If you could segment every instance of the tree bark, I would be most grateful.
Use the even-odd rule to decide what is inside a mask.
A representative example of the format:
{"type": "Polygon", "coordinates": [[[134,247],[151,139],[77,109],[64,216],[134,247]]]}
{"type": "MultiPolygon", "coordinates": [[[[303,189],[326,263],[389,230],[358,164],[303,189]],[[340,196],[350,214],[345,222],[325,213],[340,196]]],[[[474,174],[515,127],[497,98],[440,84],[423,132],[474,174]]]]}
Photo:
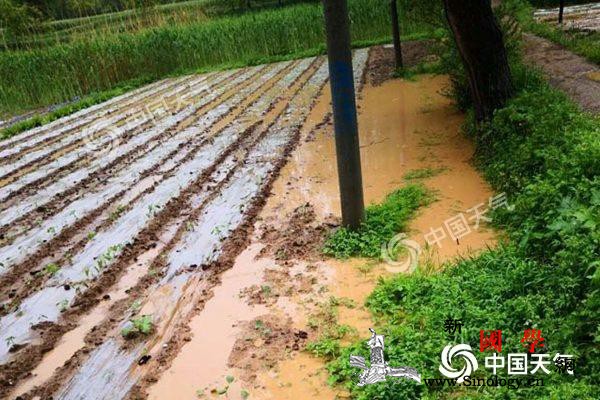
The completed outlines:
{"type": "Polygon", "coordinates": [[[502,33],[493,13],[490,0],[444,0],[445,13],[467,74],[476,117],[478,121],[490,120],[495,110],[504,106],[513,93],[513,85],[502,33]]]}

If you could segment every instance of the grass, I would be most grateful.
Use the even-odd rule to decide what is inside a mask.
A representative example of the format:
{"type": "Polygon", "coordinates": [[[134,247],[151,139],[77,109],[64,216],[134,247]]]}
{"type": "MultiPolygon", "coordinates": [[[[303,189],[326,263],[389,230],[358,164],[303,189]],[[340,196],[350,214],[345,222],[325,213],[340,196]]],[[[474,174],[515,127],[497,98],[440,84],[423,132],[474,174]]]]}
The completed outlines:
{"type": "Polygon", "coordinates": [[[425,205],[432,200],[432,195],[421,185],[413,184],[402,188],[388,195],[382,203],[368,206],[365,213],[365,221],[357,231],[352,231],[343,227],[336,230],[326,241],[324,248],[325,254],[339,258],[346,258],[356,256],[371,258],[380,258],[382,244],[388,242],[394,235],[405,230],[407,222],[413,217],[419,207],[425,205]]]}
{"type": "MultiPolygon", "coordinates": [[[[494,249],[448,265],[441,272],[417,270],[413,275],[399,274],[381,281],[365,302],[376,322],[376,330],[386,335],[386,356],[391,365],[405,365],[417,368],[424,378],[439,378],[440,353],[447,344],[467,343],[478,350],[480,329],[502,329],[503,354],[524,352],[520,339],[527,328],[541,329],[547,344],[545,351],[553,355],[558,352],[575,356],[575,375],[553,373],[535,377],[544,379],[544,386],[514,390],[506,387],[454,388],[434,388],[404,380],[393,380],[360,388],[355,385],[356,369],[349,366],[349,354],[369,356],[363,339],[340,349],[338,358],[328,364],[331,384],[345,385],[355,399],[423,398],[428,399],[467,398],[490,399],[600,399],[600,312],[600,118],[581,112],[564,94],[552,88],[535,72],[523,66],[518,56],[512,55],[512,67],[517,94],[486,126],[477,127],[471,114],[466,127],[476,144],[476,161],[482,172],[496,191],[506,193],[513,209],[499,209],[493,213],[493,222],[506,233],[507,242],[494,249]],[[462,334],[447,334],[443,328],[447,317],[463,320],[462,334]]],[[[474,376],[486,378],[492,375],[483,365],[483,357],[475,350],[480,366],[474,376]]],[[[498,376],[506,378],[506,370],[502,370],[498,376]]]]}
{"type": "Polygon", "coordinates": [[[561,29],[556,26],[545,23],[532,22],[528,26],[528,30],[537,35],[545,38],[559,44],[594,63],[600,64],[600,32],[584,32],[572,29],[566,30],[561,29]]]}
{"type": "Polygon", "coordinates": [[[426,179],[438,175],[448,169],[445,167],[437,167],[439,168],[425,167],[427,168],[414,169],[407,172],[404,176],[404,180],[417,180],[426,179]]]}
{"type": "MultiPolygon", "coordinates": [[[[218,18],[199,23],[186,25],[168,25],[132,33],[99,36],[59,45],[24,51],[4,52],[0,54],[0,114],[12,114],[25,110],[59,103],[94,92],[100,92],[115,88],[120,84],[142,76],[152,79],[223,65],[234,66],[250,65],[262,60],[272,60],[278,57],[296,57],[324,51],[324,31],[321,4],[298,4],[292,6],[218,18]]],[[[373,0],[350,0],[349,7],[351,18],[352,40],[357,43],[374,43],[390,40],[388,4],[373,0]]],[[[433,29],[429,25],[402,12],[402,34],[422,36],[433,29]]]]}

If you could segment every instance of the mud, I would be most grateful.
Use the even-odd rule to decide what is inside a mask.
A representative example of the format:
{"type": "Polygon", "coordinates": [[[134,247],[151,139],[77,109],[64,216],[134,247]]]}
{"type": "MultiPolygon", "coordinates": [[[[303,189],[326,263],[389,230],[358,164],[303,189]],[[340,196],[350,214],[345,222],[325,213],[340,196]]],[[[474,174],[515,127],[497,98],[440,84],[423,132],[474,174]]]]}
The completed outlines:
{"type": "MultiPolygon", "coordinates": [[[[363,303],[381,276],[390,276],[384,265],[372,261],[359,259],[343,261],[313,259],[302,252],[292,252],[292,257],[276,258],[282,242],[293,248],[293,242],[281,239],[303,236],[295,231],[296,221],[308,222],[308,227],[326,223],[339,213],[335,164],[324,161],[333,159],[334,150],[331,126],[322,122],[326,115],[327,95],[327,91],[312,112],[303,133],[304,137],[311,136],[292,156],[291,162],[284,167],[260,216],[255,243],[263,248],[259,259],[249,265],[263,270],[263,280],[242,290],[242,296],[246,303],[262,309],[266,306],[274,317],[288,316],[292,318],[292,329],[307,332],[309,341],[319,337],[319,329],[313,329],[309,322],[331,298],[345,299],[337,308],[335,323],[353,326],[359,336],[349,335],[343,342],[365,337],[373,322],[363,303]]],[[[471,164],[473,145],[459,133],[463,117],[441,93],[448,83],[446,77],[422,76],[415,82],[392,80],[375,87],[368,85],[361,96],[359,120],[361,135],[365,196],[368,202],[380,201],[387,193],[405,183],[404,175],[413,170],[425,168],[439,168],[438,174],[422,180],[425,185],[438,192],[438,200],[420,213],[410,226],[410,236],[424,246],[423,235],[430,227],[442,226],[445,220],[481,202],[487,202],[491,192],[471,164]]],[[[256,377],[245,375],[244,365],[212,372],[216,377],[229,375],[246,378],[239,386],[249,391],[253,399],[289,399],[315,397],[326,399],[343,398],[348,394],[341,388],[332,388],[327,385],[327,374],[322,361],[305,352],[284,352],[284,357],[274,365],[261,366],[261,355],[257,353],[253,371],[258,370],[256,377]]],[[[461,239],[460,246],[450,240],[424,253],[422,261],[438,266],[458,256],[465,256],[495,243],[495,234],[483,226],[461,239]]],[[[243,361],[248,348],[254,349],[250,342],[243,342],[245,346],[231,349],[232,359],[243,361]]],[[[280,346],[275,346],[272,353],[281,355],[280,346]]],[[[240,398],[237,393],[231,393],[231,398],[240,398]]],[[[202,379],[192,376],[181,380],[202,379]]]]}
{"type": "MultiPolygon", "coordinates": [[[[219,73],[205,80],[224,81],[221,91],[190,114],[165,115],[159,124],[176,117],[172,127],[168,122],[151,137],[144,130],[126,137],[114,149],[141,149],[129,158],[114,158],[114,170],[90,170],[88,186],[85,177],[48,202],[48,211],[25,207],[24,212],[39,219],[41,226],[24,224],[3,246],[14,253],[0,282],[15,301],[0,319],[4,339],[12,336],[13,353],[4,348],[4,364],[0,366],[1,396],[51,398],[192,398],[196,396],[240,398],[278,398],[304,397],[333,398],[345,392],[326,386],[323,364],[303,351],[307,341],[316,339],[324,330],[312,323],[316,312],[335,303],[337,321],[356,327],[358,335],[345,337],[345,341],[358,338],[372,324],[362,302],[386,268],[360,260],[341,262],[323,259],[319,251],[326,233],[338,223],[337,185],[328,90],[325,86],[328,68],[321,57],[236,72],[229,88],[219,73]],[[142,314],[152,316],[152,333],[126,340],[120,333],[142,314]],[[60,270],[50,276],[38,276],[49,261],[61,261],[60,270]],[[36,250],[14,251],[15,245],[29,239],[36,250]],[[17,283],[17,276],[34,272],[31,285],[17,283]],[[88,207],[88,213],[69,217],[71,207],[88,207]],[[56,224],[62,229],[55,235],[42,230],[56,224]],[[101,260],[102,268],[91,270],[86,267],[101,260]],[[133,168],[138,171],[133,177],[124,173],[133,168]],[[110,257],[105,256],[107,247],[115,249],[110,257]]],[[[462,117],[439,92],[448,81],[443,77],[424,77],[414,82],[382,79],[375,88],[372,81],[383,74],[383,57],[372,55],[368,67],[366,51],[355,52],[355,82],[360,91],[361,150],[367,202],[377,201],[404,182],[404,173],[422,167],[440,168],[439,174],[423,180],[426,185],[443,193],[431,214],[425,209],[411,227],[411,236],[418,241],[428,225],[437,225],[490,193],[469,163],[473,148],[458,132],[462,117]],[[371,67],[381,71],[367,76],[371,67]]],[[[437,256],[444,260],[493,243],[493,233],[480,230],[459,244],[444,243],[437,256]]],[[[91,153],[90,158],[57,174],[65,178],[91,166],[107,154],[91,153]]],[[[38,193],[24,190],[5,210],[15,211],[38,193]]],[[[55,128],[67,130],[78,123],[76,118],[56,123],[55,128]]],[[[100,123],[106,116],[82,113],[91,125],[100,123]]],[[[63,154],[47,163],[62,162],[63,154]]]]}
{"type": "MultiPolygon", "coordinates": [[[[395,61],[394,48],[389,45],[384,46],[377,46],[372,48],[369,61],[369,67],[367,71],[367,78],[370,84],[374,86],[379,86],[387,80],[392,79],[396,70],[395,61]]],[[[438,59],[433,50],[435,42],[428,40],[422,40],[420,41],[407,41],[401,43],[401,47],[404,67],[409,68],[424,62],[430,62],[438,59]]]]}

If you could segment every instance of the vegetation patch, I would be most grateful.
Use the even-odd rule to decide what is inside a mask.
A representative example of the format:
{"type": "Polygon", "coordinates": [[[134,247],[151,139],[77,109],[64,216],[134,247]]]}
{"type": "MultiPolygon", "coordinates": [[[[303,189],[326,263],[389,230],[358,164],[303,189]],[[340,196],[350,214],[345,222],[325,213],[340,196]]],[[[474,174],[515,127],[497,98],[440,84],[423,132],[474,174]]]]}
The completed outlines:
{"type": "MultiPolygon", "coordinates": [[[[279,8],[226,16],[192,24],[168,25],[133,32],[96,36],[61,44],[21,51],[7,51],[0,53],[0,115],[63,102],[93,92],[101,92],[140,76],[156,79],[170,75],[223,66],[233,67],[257,64],[266,60],[272,61],[282,57],[294,58],[324,52],[324,27],[321,3],[306,3],[279,8]]],[[[353,42],[367,44],[390,41],[389,7],[387,3],[374,0],[350,0],[349,7],[353,42]]],[[[432,30],[431,25],[417,16],[416,12],[408,13],[415,8],[402,8],[401,19],[403,34],[407,37],[420,36],[432,30]]],[[[408,5],[415,2],[405,0],[408,5]]]]}
{"type": "Polygon", "coordinates": [[[440,167],[436,168],[429,167],[425,168],[415,169],[409,171],[402,177],[406,180],[413,180],[426,179],[438,175],[448,169],[445,167],[440,167]]]}
{"type": "Polygon", "coordinates": [[[125,338],[130,339],[137,337],[141,335],[148,335],[152,332],[154,327],[152,319],[152,315],[143,315],[128,321],[126,328],[125,326],[121,331],[121,335],[125,338]]]}
{"type": "MultiPolygon", "coordinates": [[[[485,176],[497,192],[505,192],[512,207],[495,210],[492,221],[509,236],[507,243],[472,258],[461,260],[438,273],[426,272],[420,268],[412,275],[400,274],[382,281],[365,302],[377,322],[377,331],[386,335],[386,359],[393,365],[414,367],[426,378],[441,378],[438,368],[442,349],[448,344],[465,343],[479,349],[479,330],[502,329],[503,354],[523,352],[522,337],[525,329],[534,328],[542,331],[548,346],[542,351],[573,355],[576,367],[574,375],[554,373],[543,375],[544,385],[515,390],[507,387],[451,388],[446,386],[435,388],[404,380],[392,380],[360,388],[355,383],[356,368],[349,367],[349,354],[369,356],[363,340],[341,349],[339,357],[328,364],[331,383],[346,385],[356,399],[424,398],[429,399],[462,398],[507,399],[531,398],[542,399],[600,399],[600,347],[600,193],[600,119],[583,113],[563,94],[549,87],[540,76],[523,66],[517,57],[511,65],[518,92],[505,108],[497,112],[490,124],[477,126],[471,117],[466,129],[477,143],[476,160],[485,176]],[[463,320],[462,333],[448,334],[443,327],[448,317],[463,320]]],[[[490,377],[490,370],[480,366],[474,377],[490,377]]]]}
{"type": "Polygon", "coordinates": [[[356,256],[372,258],[378,258],[381,254],[381,245],[389,241],[394,235],[405,230],[407,222],[415,215],[416,210],[432,201],[433,197],[424,186],[417,184],[412,184],[390,193],[381,204],[372,205],[366,208],[365,215],[365,220],[358,230],[352,231],[343,227],[336,230],[326,241],[324,248],[324,253],[337,258],[346,258],[356,256]]]}

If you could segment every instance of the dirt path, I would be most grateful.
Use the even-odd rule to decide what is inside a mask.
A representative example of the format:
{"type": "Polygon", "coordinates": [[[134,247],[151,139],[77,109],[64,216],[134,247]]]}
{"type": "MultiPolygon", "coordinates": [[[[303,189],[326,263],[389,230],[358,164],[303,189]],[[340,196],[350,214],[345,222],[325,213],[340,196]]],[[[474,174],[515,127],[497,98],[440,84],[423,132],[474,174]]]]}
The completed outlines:
{"type": "MultiPolygon", "coordinates": [[[[328,386],[323,361],[302,350],[306,343],[317,338],[324,328],[324,317],[336,319],[335,323],[346,324],[357,330],[343,341],[366,337],[373,323],[363,303],[381,276],[391,276],[384,264],[358,259],[339,261],[323,258],[320,253],[323,236],[339,215],[334,143],[329,111],[329,92],[325,90],[310,114],[300,137],[301,144],[274,183],[272,192],[258,218],[249,246],[236,260],[232,268],[223,274],[221,283],[204,307],[190,322],[190,337],[171,364],[165,366],[157,381],[145,389],[149,398],[157,400],[172,396],[183,399],[204,398],[222,398],[224,393],[231,399],[288,399],[309,398],[330,399],[345,398],[345,390],[328,386]]],[[[381,201],[386,194],[406,183],[405,173],[430,169],[438,172],[421,181],[438,194],[438,200],[420,213],[411,225],[410,237],[425,246],[424,235],[432,228],[439,228],[446,221],[480,204],[487,204],[493,193],[471,165],[472,144],[459,133],[463,117],[441,93],[449,83],[444,76],[421,76],[414,81],[388,80],[392,70],[382,67],[389,59],[389,50],[376,49],[371,51],[367,82],[361,94],[359,121],[366,202],[381,201]]],[[[432,265],[494,245],[496,236],[483,225],[461,238],[460,245],[448,238],[423,253],[423,262],[432,265]]]]}
{"type": "Polygon", "coordinates": [[[600,67],[550,41],[531,34],[524,34],[524,53],[526,61],[537,66],[542,69],[551,84],[566,93],[585,110],[594,113],[600,113],[600,67]]]}

